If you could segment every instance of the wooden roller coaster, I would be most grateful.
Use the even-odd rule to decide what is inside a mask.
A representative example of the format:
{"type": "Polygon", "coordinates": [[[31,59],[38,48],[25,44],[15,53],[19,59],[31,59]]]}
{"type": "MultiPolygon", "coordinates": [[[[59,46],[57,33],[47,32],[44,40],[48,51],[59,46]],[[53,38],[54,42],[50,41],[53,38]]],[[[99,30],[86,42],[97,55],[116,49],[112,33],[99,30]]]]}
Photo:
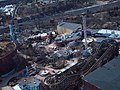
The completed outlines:
{"type": "Polygon", "coordinates": [[[119,51],[118,47],[119,49],[117,42],[115,40],[107,39],[108,40],[103,40],[102,42],[96,50],[95,53],[88,58],[84,60],[80,60],[80,62],[74,66],[70,68],[70,69],[65,72],[60,74],[61,75],[56,75],[58,74],[49,76],[45,79],[45,84],[49,86],[50,89],[55,90],[74,90],[78,85],[78,83],[80,88],[80,83],[82,86],[81,81],[81,77],[82,77],[93,71],[104,64],[111,60],[116,56],[118,55],[118,49],[119,51]]]}

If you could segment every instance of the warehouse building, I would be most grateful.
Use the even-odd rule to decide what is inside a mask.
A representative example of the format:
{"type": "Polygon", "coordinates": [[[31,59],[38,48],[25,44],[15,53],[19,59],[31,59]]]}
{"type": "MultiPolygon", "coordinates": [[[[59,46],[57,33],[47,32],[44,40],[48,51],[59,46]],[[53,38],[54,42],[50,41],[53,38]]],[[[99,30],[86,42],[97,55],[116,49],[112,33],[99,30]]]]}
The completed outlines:
{"type": "Polygon", "coordinates": [[[103,66],[94,71],[82,78],[83,82],[83,87],[84,89],[82,90],[120,90],[120,54],[118,57],[114,58],[114,59],[103,66]]]}
{"type": "Polygon", "coordinates": [[[60,34],[68,34],[72,33],[72,32],[82,28],[81,24],[70,23],[64,22],[62,22],[58,24],[57,27],[57,32],[60,34]]]}

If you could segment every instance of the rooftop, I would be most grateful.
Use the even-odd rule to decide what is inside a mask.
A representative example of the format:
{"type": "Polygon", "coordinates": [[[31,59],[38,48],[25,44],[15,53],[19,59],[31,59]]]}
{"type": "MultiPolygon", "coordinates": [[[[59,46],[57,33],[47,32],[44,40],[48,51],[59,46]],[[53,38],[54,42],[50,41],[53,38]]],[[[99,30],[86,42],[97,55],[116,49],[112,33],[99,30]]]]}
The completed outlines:
{"type": "Polygon", "coordinates": [[[3,1],[8,1],[6,0],[0,0],[0,2],[3,1]]]}
{"type": "Polygon", "coordinates": [[[40,86],[38,85],[42,82],[41,81],[34,77],[26,77],[28,78],[23,78],[17,83],[20,85],[27,85],[31,87],[38,86],[40,86]]]}
{"type": "Polygon", "coordinates": [[[18,86],[20,85],[16,85],[12,88],[15,90],[23,90],[18,86]]]}
{"type": "Polygon", "coordinates": [[[114,59],[103,66],[94,71],[86,76],[82,78],[82,79],[91,84],[101,89],[102,90],[120,90],[120,54],[118,57],[114,58],[114,59]]]}
{"type": "Polygon", "coordinates": [[[72,30],[77,30],[75,29],[81,28],[81,24],[72,23],[62,22],[57,26],[68,28],[72,30]]]}

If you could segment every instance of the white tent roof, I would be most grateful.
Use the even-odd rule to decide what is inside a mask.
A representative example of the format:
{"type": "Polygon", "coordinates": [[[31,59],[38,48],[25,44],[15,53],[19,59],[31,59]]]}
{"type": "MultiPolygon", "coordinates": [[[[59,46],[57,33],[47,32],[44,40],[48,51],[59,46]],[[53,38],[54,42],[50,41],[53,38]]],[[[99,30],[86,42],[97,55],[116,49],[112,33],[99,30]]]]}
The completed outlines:
{"type": "Polygon", "coordinates": [[[106,29],[102,29],[98,31],[98,33],[105,34],[110,34],[110,36],[108,37],[113,38],[120,38],[120,31],[116,30],[110,30],[106,29]]]}
{"type": "Polygon", "coordinates": [[[98,33],[111,34],[114,32],[115,34],[119,34],[120,36],[120,31],[114,30],[104,29],[102,29],[98,31],[98,33]]]}
{"type": "Polygon", "coordinates": [[[18,84],[13,87],[14,89],[15,90],[22,90],[19,86],[18,84]]]}

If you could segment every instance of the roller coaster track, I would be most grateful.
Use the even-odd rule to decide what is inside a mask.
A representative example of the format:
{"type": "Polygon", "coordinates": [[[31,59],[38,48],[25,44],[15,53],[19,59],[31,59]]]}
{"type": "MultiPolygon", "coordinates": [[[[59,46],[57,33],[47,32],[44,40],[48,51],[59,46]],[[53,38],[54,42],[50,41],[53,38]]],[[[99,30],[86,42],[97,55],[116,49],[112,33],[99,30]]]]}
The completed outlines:
{"type": "Polygon", "coordinates": [[[73,14],[74,15],[79,14],[79,15],[83,13],[89,14],[93,14],[94,13],[107,11],[112,10],[117,8],[118,10],[120,7],[120,1],[113,1],[115,2],[104,4],[99,5],[95,5],[87,7],[86,7],[79,9],[78,9],[67,11],[63,14],[73,14]]]}
{"type": "MultiPolygon", "coordinates": [[[[108,4],[94,5],[91,6],[78,9],[70,10],[71,11],[66,11],[62,13],[54,14],[56,15],[50,16],[40,17],[39,20],[40,21],[48,22],[51,18],[55,20],[60,20],[58,19],[62,20],[60,19],[64,17],[62,16],[76,15],[81,15],[83,13],[90,14],[94,14],[95,13],[107,11],[115,9],[120,9],[120,1],[114,1],[116,2],[108,3],[108,4]]],[[[27,21],[31,20],[27,18],[29,17],[26,17],[22,18],[19,20],[18,21],[25,19],[26,19],[26,21],[29,20],[27,21]]],[[[19,24],[24,24],[25,21],[21,21],[19,24]]],[[[33,16],[38,16],[35,18],[39,18],[38,17],[39,16],[41,15],[35,15],[33,16]]]]}
{"type": "Polygon", "coordinates": [[[112,52],[114,48],[114,46],[112,46],[108,47],[108,48],[105,52],[96,62],[89,70],[86,70],[88,71],[84,73],[84,76],[91,72],[95,69],[101,66],[101,64],[105,57],[108,58],[112,52]]]}
{"type": "MultiPolygon", "coordinates": [[[[45,84],[48,85],[49,87],[53,89],[53,88],[56,88],[59,87],[59,89],[56,89],[59,90],[61,88],[60,86],[63,86],[66,85],[67,86],[68,81],[71,81],[71,78],[74,78],[77,77],[75,80],[80,77],[80,74],[74,74],[74,75],[71,75],[67,77],[62,79],[60,82],[54,83],[53,84],[49,84],[46,81],[49,77],[45,79],[45,84]],[[59,86],[60,85],[60,86],[59,86]]],[[[74,82],[73,80],[71,83],[74,82]]],[[[50,76],[50,77],[52,77],[50,76]]]]}
{"type": "MultiPolygon", "coordinates": [[[[91,57],[87,59],[85,64],[80,71],[81,72],[79,72],[75,74],[63,77],[60,81],[52,83],[48,83],[47,79],[48,80],[51,78],[49,77],[54,77],[54,75],[52,76],[47,77],[45,80],[45,84],[47,85],[54,90],[55,88],[55,90],[59,90],[63,89],[64,90],[65,88],[72,85],[75,86],[77,83],[77,79],[79,82],[81,77],[86,75],[91,72],[97,68],[101,66],[102,62],[102,61],[106,61],[107,59],[113,55],[115,54],[113,53],[111,53],[115,50],[116,46],[110,44],[107,48],[106,50],[99,59],[96,59],[96,56],[98,52],[99,54],[99,50],[101,46],[101,44],[97,50],[96,49],[95,55],[94,53],[92,57],[91,55],[91,57]],[[95,61],[95,63],[91,64],[91,62],[92,62],[95,61]],[[63,86],[64,88],[64,89],[62,88],[63,86]]],[[[84,64],[84,61],[83,62],[84,64]]]]}

